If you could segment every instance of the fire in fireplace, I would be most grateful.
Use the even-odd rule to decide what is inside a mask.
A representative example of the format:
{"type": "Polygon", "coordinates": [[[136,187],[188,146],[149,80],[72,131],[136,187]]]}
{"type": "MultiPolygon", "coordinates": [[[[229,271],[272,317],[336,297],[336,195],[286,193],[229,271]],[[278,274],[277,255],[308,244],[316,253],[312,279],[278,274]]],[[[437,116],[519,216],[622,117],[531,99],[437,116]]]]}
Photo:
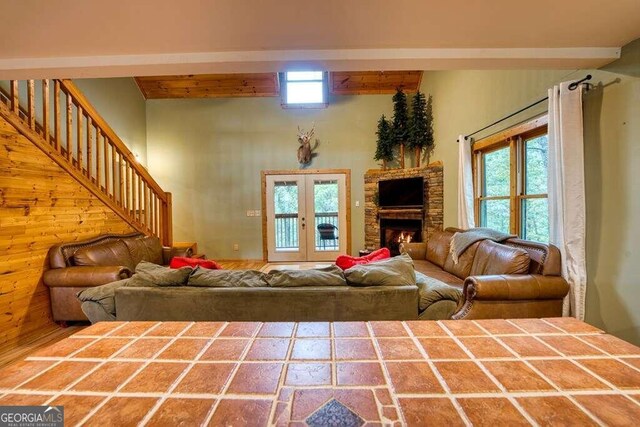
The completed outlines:
{"type": "Polygon", "coordinates": [[[406,219],[380,219],[380,235],[381,247],[387,247],[390,251],[392,256],[398,255],[400,252],[399,248],[401,243],[418,242],[422,241],[422,220],[406,219]]]}

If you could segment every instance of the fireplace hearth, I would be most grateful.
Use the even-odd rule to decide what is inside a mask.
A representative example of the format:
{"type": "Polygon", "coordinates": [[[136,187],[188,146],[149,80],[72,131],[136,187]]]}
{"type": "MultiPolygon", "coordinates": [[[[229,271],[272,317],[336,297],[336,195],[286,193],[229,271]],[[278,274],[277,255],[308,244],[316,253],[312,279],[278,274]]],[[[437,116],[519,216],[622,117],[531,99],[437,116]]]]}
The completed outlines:
{"type": "Polygon", "coordinates": [[[422,242],[422,221],[414,219],[399,219],[380,219],[380,237],[381,247],[387,247],[390,251],[392,256],[399,255],[400,251],[399,249],[401,243],[422,242]]]}

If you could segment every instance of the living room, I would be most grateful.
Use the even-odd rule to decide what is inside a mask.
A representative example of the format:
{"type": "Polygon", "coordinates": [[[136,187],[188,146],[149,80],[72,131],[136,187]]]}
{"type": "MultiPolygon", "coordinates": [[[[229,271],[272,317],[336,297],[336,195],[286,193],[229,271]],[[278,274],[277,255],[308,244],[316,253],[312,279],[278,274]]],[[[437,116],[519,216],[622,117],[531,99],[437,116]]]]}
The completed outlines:
{"type": "MultiPolygon", "coordinates": [[[[224,270],[293,268],[328,267],[342,254],[356,259],[380,248],[379,229],[378,195],[367,191],[367,178],[384,173],[382,161],[375,160],[380,116],[393,119],[396,88],[402,89],[411,105],[417,89],[432,101],[433,148],[422,152],[420,170],[413,151],[407,148],[402,168],[398,151],[385,165],[389,174],[440,173],[442,180],[425,178],[425,186],[438,185],[442,200],[428,211],[429,195],[423,202],[424,245],[434,233],[425,227],[459,227],[461,199],[460,136],[467,136],[476,181],[485,143],[510,148],[514,130],[533,122],[550,127],[548,94],[553,87],[580,81],[584,150],[584,189],[585,299],[580,323],[554,323],[561,314],[562,297],[553,304],[554,315],[491,315],[489,321],[534,337],[537,344],[562,332],[583,344],[594,345],[624,365],[628,378],[640,377],[636,346],[640,344],[640,320],[636,300],[638,213],[638,140],[640,136],[640,12],[636,1],[621,2],[604,11],[597,1],[546,5],[552,12],[529,11],[543,28],[534,35],[519,28],[522,11],[505,4],[495,16],[476,4],[462,26],[454,26],[455,6],[370,4],[358,14],[335,2],[322,6],[279,5],[267,15],[280,25],[256,22],[267,6],[193,4],[190,12],[154,11],[158,23],[172,16],[184,36],[168,39],[159,24],[143,35],[134,16],[156,6],[90,4],[58,11],[45,9],[62,22],[74,22],[89,11],[104,13],[96,28],[106,31],[102,19],[121,23],[110,43],[85,22],[86,41],[76,35],[66,48],[61,41],[73,34],[66,28],[47,35],[33,4],[16,5],[2,1],[2,9],[35,29],[22,43],[10,25],[0,31],[9,43],[0,50],[0,76],[9,114],[15,80],[22,117],[29,129],[30,111],[44,109],[42,78],[65,94],[77,87],[126,147],[140,179],[147,173],[155,183],[142,188],[137,214],[145,216],[147,234],[157,234],[163,244],[189,242],[197,255],[221,264],[224,270]],[[274,189],[268,182],[296,183],[297,189],[308,188],[307,175],[324,185],[338,185],[336,235],[323,242],[316,223],[309,227],[310,249],[303,254],[274,259],[274,189]],[[287,105],[287,72],[291,71],[315,71],[321,74],[323,105],[287,105]],[[235,85],[226,95],[202,96],[205,79],[221,81],[223,76],[235,85]],[[156,185],[172,196],[141,214],[143,201],[156,185]],[[410,22],[411,8],[435,12],[428,29],[410,22]],[[626,343],[612,353],[595,335],[595,328],[626,343]],[[311,139],[311,158],[300,161],[301,136],[311,139]],[[272,79],[271,92],[257,92],[264,79],[272,79]],[[372,21],[383,27],[370,40],[372,21]],[[385,12],[399,21],[391,26],[383,17],[385,12]],[[569,24],[558,25],[551,15],[562,16],[569,24]],[[527,323],[514,317],[546,318],[527,323]],[[167,93],[169,79],[175,83],[173,95],[167,93]],[[367,74],[373,83],[357,86],[367,74]],[[169,216],[170,230],[160,229],[169,216]],[[39,79],[30,90],[28,79],[39,79]]],[[[163,351],[201,327],[191,338],[206,345],[189,356],[172,354],[164,359],[188,361],[189,368],[172,379],[172,394],[202,360],[214,360],[215,340],[259,340],[265,325],[225,338],[225,329],[273,319],[215,318],[218,329],[208,322],[165,322],[99,323],[87,329],[88,323],[57,323],[44,273],[51,270],[47,253],[53,246],[81,242],[105,234],[141,231],[110,209],[120,178],[106,172],[107,151],[102,152],[105,169],[92,178],[90,171],[78,168],[108,194],[111,180],[112,202],[88,193],[80,176],[40,159],[41,171],[27,168],[27,158],[34,156],[19,125],[3,118],[2,251],[2,364],[10,366],[29,356],[30,363],[65,363],[77,357],[84,363],[121,363],[122,376],[132,376],[134,363],[150,364],[148,358],[122,358],[129,345],[172,337],[163,351]],[[130,341],[114,360],[95,354],[55,356],[45,345],[116,338],[120,327],[130,341]]],[[[380,317],[350,319],[353,336],[385,336],[388,342],[409,335],[420,356],[399,355],[395,360],[426,358],[450,404],[427,410],[425,401],[413,408],[407,400],[434,397],[425,375],[415,390],[401,392],[395,379],[401,374],[383,362],[390,348],[370,337],[375,356],[353,356],[361,364],[380,363],[380,383],[365,385],[391,391],[391,404],[375,394],[376,415],[369,416],[341,390],[339,354],[342,318],[325,319],[327,331],[311,317],[289,318],[268,339],[292,338],[282,366],[311,354],[320,376],[328,359],[332,397],[318,397],[314,409],[334,401],[368,421],[419,425],[447,414],[468,425],[481,424],[491,411],[531,424],[560,424],[562,408],[585,423],[624,425],[638,410],[640,383],[621,384],[587,366],[589,375],[616,392],[605,392],[611,400],[588,399],[602,388],[569,394],[541,362],[530,361],[513,345],[504,346],[514,359],[524,363],[554,389],[549,398],[566,396],[577,412],[556,405],[549,413],[526,406],[532,390],[514,391],[501,378],[495,354],[475,363],[503,394],[509,405],[473,407],[470,397],[488,397],[492,388],[456,390],[445,367],[451,357],[428,357],[425,345],[441,332],[475,360],[473,342],[480,334],[499,335],[497,324],[468,320],[446,320],[427,333],[416,315],[403,320],[400,332],[380,317]],[[455,325],[467,322],[482,330],[465,338],[455,325]],[[619,419],[597,410],[598,405],[622,413],[619,419]],[[294,339],[308,332],[317,342],[294,339]],[[298,350],[296,341],[314,346],[298,350]]],[[[161,413],[173,420],[200,424],[169,405],[168,394],[131,388],[132,379],[121,388],[97,393],[86,412],[72,397],[91,397],[91,388],[75,386],[88,378],[83,371],[60,390],[23,386],[49,367],[42,365],[17,384],[0,385],[0,404],[64,405],[66,415],[78,408],[72,424],[90,424],[108,408],[114,413],[126,413],[126,407],[108,403],[127,398],[158,398],[127,418],[108,418],[116,425],[160,422],[161,413]],[[28,399],[41,393],[47,400],[28,399]]],[[[294,406],[308,397],[281,370],[270,391],[234,392],[246,364],[238,363],[221,390],[201,393],[202,399],[238,402],[254,394],[249,406],[229,407],[194,400],[198,394],[174,397],[189,400],[202,423],[262,425],[294,420],[322,426],[318,412],[297,414],[294,406]],[[267,398],[271,391],[296,397],[267,398]]],[[[493,226],[482,207],[481,183],[473,181],[471,206],[476,226],[493,226]]],[[[512,202],[504,232],[521,236],[529,216],[512,202]]],[[[510,152],[506,169],[508,183],[517,182],[524,158],[510,152]]],[[[238,311],[252,311],[239,301],[216,298],[200,300],[211,307],[234,304],[238,311]]],[[[244,352],[220,360],[250,360],[251,342],[244,352]]],[[[62,122],[60,142],[77,121],[62,122]]],[[[58,151],[80,165],[79,151],[58,151]]],[[[333,299],[317,300],[316,310],[332,307],[333,299]]],[[[51,111],[64,112],[67,105],[51,100],[51,111]]],[[[42,129],[43,114],[37,113],[32,130],[42,129]]],[[[389,314],[402,301],[388,297],[389,314]]],[[[270,310],[292,313],[283,302],[270,310]]],[[[41,149],[43,160],[58,156],[41,149]]],[[[361,306],[358,299],[344,314],[361,306]]],[[[463,302],[452,306],[461,314],[463,302]]],[[[506,345],[511,336],[497,339],[506,345]]]]}

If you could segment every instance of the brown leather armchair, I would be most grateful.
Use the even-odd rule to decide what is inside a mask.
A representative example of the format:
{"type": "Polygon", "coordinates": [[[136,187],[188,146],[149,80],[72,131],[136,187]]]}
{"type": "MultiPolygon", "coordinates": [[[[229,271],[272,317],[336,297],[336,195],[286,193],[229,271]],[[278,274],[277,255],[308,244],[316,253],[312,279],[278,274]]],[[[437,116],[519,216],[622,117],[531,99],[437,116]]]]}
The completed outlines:
{"type": "Polygon", "coordinates": [[[454,233],[461,230],[449,228],[444,231],[434,233],[427,243],[411,243],[402,245],[402,250],[413,258],[416,270],[447,284],[462,290],[462,298],[453,312],[451,319],[507,318],[548,317],[561,316],[563,300],[569,290],[569,285],[560,275],[561,260],[559,251],[555,246],[514,238],[501,243],[497,243],[487,240],[474,243],[460,255],[458,263],[454,263],[449,252],[450,244],[454,233]]]}
{"type": "Polygon", "coordinates": [[[84,288],[102,285],[129,277],[133,274],[136,265],[143,260],[166,266],[174,256],[190,257],[193,253],[193,247],[163,247],[157,237],[144,235],[140,233],[132,233],[127,235],[108,234],[84,241],[56,245],[49,250],[49,268],[44,274],[43,280],[50,290],[53,317],[55,321],[82,321],[87,320],[75,295],[84,288]]]}

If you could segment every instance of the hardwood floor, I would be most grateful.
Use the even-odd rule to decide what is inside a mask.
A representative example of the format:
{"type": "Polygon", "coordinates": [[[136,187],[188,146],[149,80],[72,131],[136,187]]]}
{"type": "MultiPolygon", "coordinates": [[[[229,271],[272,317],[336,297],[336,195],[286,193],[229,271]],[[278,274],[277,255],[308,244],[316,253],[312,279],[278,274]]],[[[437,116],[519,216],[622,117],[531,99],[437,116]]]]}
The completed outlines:
{"type": "Polygon", "coordinates": [[[216,260],[221,265],[223,269],[234,270],[248,269],[259,270],[263,268],[267,263],[262,260],[216,260]]]}
{"type": "Polygon", "coordinates": [[[69,336],[79,331],[88,326],[89,325],[72,325],[74,326],[62,327],[58,327],[29,342],[21,344],[14,348],[1,353],[0,354],[0,368],[17,361],[22,360],[30,354],[44,347],[48,346],[69,336]]]}

